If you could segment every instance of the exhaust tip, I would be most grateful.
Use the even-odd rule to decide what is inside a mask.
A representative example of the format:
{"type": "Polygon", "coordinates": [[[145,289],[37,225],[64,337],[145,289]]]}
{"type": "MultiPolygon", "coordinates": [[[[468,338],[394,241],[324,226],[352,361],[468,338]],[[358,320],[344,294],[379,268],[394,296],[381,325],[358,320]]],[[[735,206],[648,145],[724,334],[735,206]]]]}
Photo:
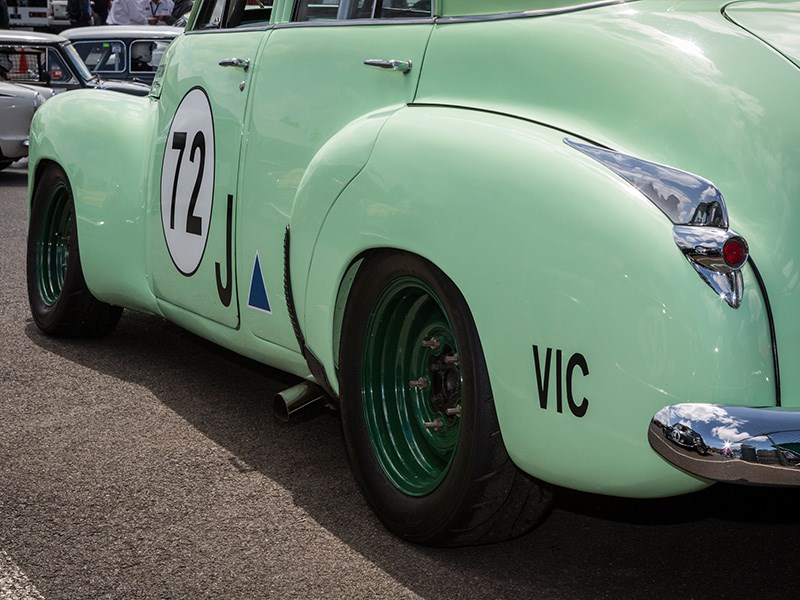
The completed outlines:
{"type": "Polygon", "coordinates": [[[312,406],[322,403],[327,403],[327,396],[320,386],[308,381],[304,381],[277,394],[273,400],[273,411],[276,418],[283,422],[288,423],[298,413],[312,406]]]}

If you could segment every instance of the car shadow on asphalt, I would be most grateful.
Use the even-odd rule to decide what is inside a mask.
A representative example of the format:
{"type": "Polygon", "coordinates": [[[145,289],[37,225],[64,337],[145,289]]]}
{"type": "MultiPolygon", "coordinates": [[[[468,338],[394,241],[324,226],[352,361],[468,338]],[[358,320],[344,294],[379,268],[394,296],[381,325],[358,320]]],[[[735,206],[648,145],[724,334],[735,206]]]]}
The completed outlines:
{"type": "Polygon", "coordinates": [[[719,485],[691,495],[661,500],[620,499],[557,489],[558,504],[548,519],[533,532],[510,542],[484,547],[433,549],[405,543],[384,530],[363,499],[350,474],[337,417],[324,408],[288,425],[279,422],[270,414],[273,395],[297,382],[297,378],[241,357],[155,317],[126,311],[115,333],[101,340],[66,340],[44,337],[29,320],[24,332],[34,344],[69,361],[148,389],[158,400],[235,457],[239,468],[256,470],[291,492],[294,501],[323,527],[414,592],[425,598],[539,597],[548,598],[618,597],[623,598],[726,597],[750,592],[786,598],[785,582],[773,573],[795,554],[795,540],[800,534],[800,518],[796,509],[800,496],[798,490],[753,488],[719,485]]]}

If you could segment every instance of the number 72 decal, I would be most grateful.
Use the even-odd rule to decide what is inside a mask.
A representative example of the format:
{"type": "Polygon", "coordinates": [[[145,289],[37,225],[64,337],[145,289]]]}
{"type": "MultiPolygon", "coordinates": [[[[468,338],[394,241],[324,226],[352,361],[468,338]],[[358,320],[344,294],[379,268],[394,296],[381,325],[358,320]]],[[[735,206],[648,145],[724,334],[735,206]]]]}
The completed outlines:
{"type": "Polygon", "coordinates": [[[170,256],[177,269],[185,276],[193,275],[201,263],[207,242],[213,201],[215,153],[213,118],[208,98],[201,88],[192,88],[182,100],[173,119],[169,132],[163,160],[161,179],[161,210],[163,231],[170,256]]]}

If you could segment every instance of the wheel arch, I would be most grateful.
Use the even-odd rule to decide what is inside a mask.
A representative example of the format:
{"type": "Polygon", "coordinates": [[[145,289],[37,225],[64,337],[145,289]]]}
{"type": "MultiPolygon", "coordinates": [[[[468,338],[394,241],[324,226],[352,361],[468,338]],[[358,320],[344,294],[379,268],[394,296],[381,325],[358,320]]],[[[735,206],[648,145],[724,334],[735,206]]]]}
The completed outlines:
{"type": "MultiPolygon", "coordinates": [[[[386,249],[411,252],[431,261],[457,285],[472,312],[486,358],[501,427],[511,458],[524,470],[547,481],[579,489],[626,496],[662,496],[694,490],[706,484],[664,464],[647,446],[646,429],[656,411],[673,398],[732,399],[739,403],[774,403],[769,335],[762,298],[749,273],[745,300],[738,310],[729,309],[697,275],[674,244],[671,224],[654,205],[612,172],[564,144],[564,132],[506,116],[454,108],[410,106],[394,114],[384,126],[367,165],[341,193],[315,234],[304,293],[296,296],[299,320],[308,345],[334,383],[341,319],[353,274],[368,253],[386,249]],[[571,370],[575,402],[588,401],[589,410],[581,416],[570,414],[565,397],[556,410],[556,375],[542,398],[532,346],[544,352],[551,352],[554,373],[557,352],[565,370],[571,356],[585,357],[588,368],[571,370]],[[553,460],[563,447],[584,453],[590,440],[608,439],[579,460],[561,467],[553,460]]],[[[293,276],[306,268],[292,263],[293,276]]]]}
{"type": "Polygon", "coordinates": [[[150,98],[129,96],[116,92],[96,90],[80,90],[54,97],[36,113],[31,126],[31,150],[29,160],[29,213],[35,187],[48,164],[57,164],[66,174],[73,192],[85,280],[93,295],[105,302],[149,312],[158,312],[144,269],[146,241],[145,212],[149,163],[155,113],[150,98]]]}

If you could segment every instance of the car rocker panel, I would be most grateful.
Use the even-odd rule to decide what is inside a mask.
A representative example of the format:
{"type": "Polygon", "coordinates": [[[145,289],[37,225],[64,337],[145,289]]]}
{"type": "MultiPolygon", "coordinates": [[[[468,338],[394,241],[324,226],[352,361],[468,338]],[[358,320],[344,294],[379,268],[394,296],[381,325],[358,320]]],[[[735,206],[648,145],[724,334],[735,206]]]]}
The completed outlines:
{"type": "MultiPolygon", "coordinates": [[[[352,5],[342,1],[338,20],[303,22],[292,2],[276,0],[270,24],[205,31],[214,18],[209,2],[193,9],[189,30],[168,48],[147,99],[78,91],[51,100],[33,117],[31,160],[31,210],[57,163],[71,185],[85,286],[98,301],[159,314],[217,343],[323,385],[341,410],[353,471],[367,498],[390,529],[411,540],[434,544],[503,538],[448,534],[446,525],[473,519],[464,498],[485,493],[479,462],[494,460],[495,446],[475,444],[484,460],[468,454],[474,439],[499,439],[516,467],[540,480],[580,490],[631,497],[658,497],[698,490],[716,480],[799,486],[800,443],[795,438],[800,381],[797,212],[800,123],[788,98],[800,97],[798,66],[720,14],[722,3],[682,2],[678,12],[659,2],[503,2],[507,14],[483,15],[482,3],[434,3],[435,18],[342,20],[352,5]],[[403,410],[371,404],[383,387],[395,389],[403,410]],[[424,461],[392,440],[409,429],[425,455],[424,461]],[[92,168],[110,155],[126,166],[111,182],[104,170],[92,168]],[[416,337],[383,362],[367,353],[416,337]],[[381,329],[380,319],[394,310],[399,330],[381,329]],[[98,114],[108,115],[106,127],[85,134],[98,114]],[[486,433],[495,418],[502,436],[486,433]]],[[[800,24],[800,8],[790,1],[782,18],[800,24]]]]}

